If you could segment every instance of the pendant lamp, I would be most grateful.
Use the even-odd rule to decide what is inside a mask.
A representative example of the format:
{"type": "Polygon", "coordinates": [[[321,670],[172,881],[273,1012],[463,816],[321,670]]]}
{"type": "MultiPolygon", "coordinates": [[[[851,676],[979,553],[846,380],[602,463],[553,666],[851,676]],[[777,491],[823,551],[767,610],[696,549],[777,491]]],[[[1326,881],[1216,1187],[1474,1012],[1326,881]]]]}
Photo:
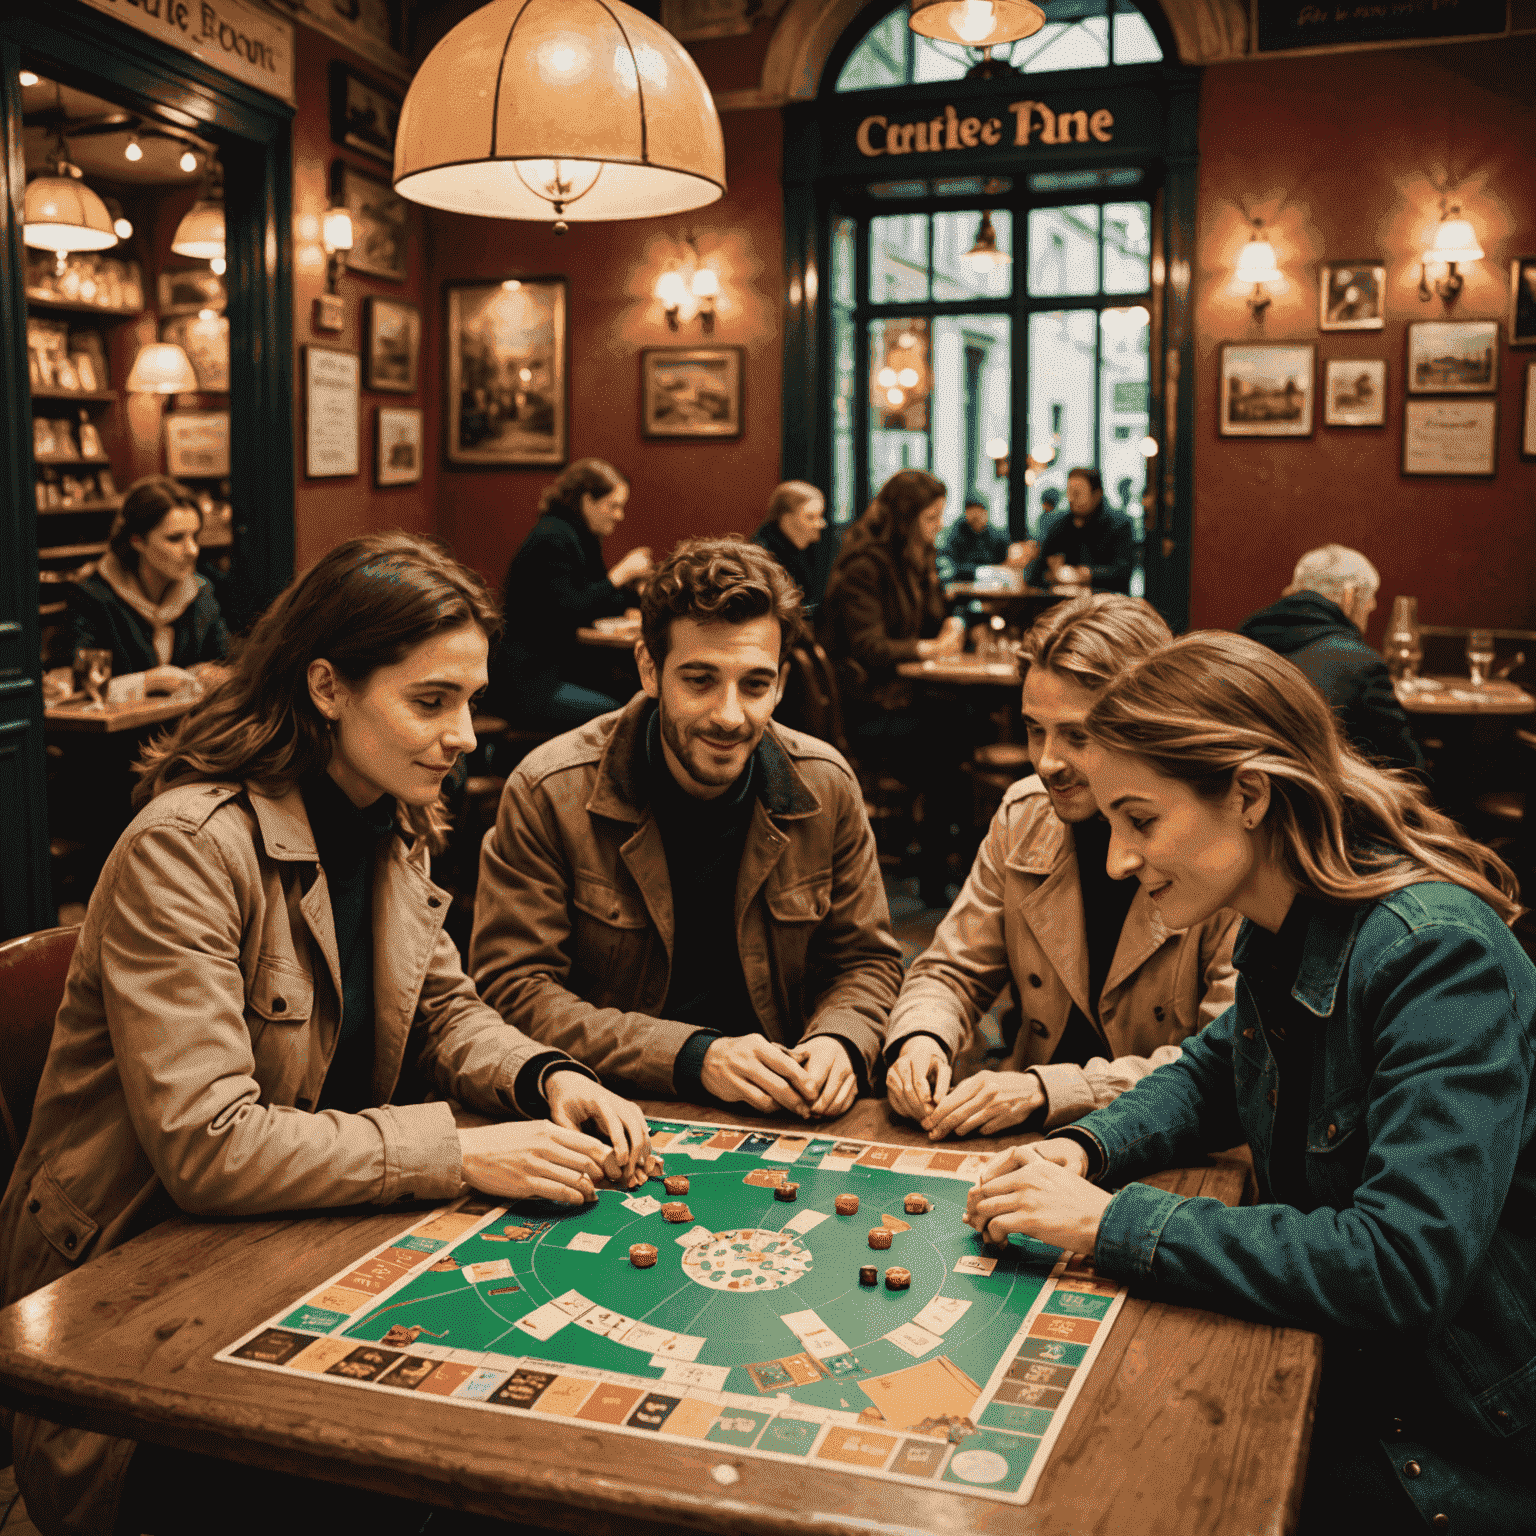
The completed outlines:
{"type": "Polygon", "coordinates": [[[696,65],[670,32],[620,0],[492,0],[449,31],[418,70],[401,111],[395,149],[394,185],[405,198],[445,210],[507,219],[556,220],[556,233],[570,220],[592,221],[661,216],[693,210],[717,199],[725,189],[723,136],[714,103],[696,65]]]}
{"type": "Polygon", "coordinates": [[[157,342],[143,345],[137,354],[124,386],[127,392],[165,395],[197,392],[199,386],[195,371],[185,350],[178,344],[157,342]]]}
{"type": "Polygon", "coordinates": [[[998,248],[996,231],[992,222],[990,210],[983,210],[973,246],[959,257],[960,261],[976,273],[986,273],[1010,264],[1012,259],[1010,255],[998,248]]]}
{"type": "Polygon", "coordinates": [[[55,174],[38,176],[25,186],[23,242],[30,247],[54,251],[61,257],[68,252],[107,250],[118,242],[111,215],[102,199],[79,179],[80,171],[61,158],[55,174]]]}
{"type": "Polygon", "coordinates": [[[971,48],[991,48],[1033,35],[1044,27],[1046,20],[1043,10],[1029,0],[911,0],[910,29],[921,35],[971,48]]]}
{"type": "Polygon", "coordinates": [[[171,250],[179,255],[202,260],[211,260],[225,256],[225,220],[222,202],[201,197],[179,222],[171,243],[171,250]]]}

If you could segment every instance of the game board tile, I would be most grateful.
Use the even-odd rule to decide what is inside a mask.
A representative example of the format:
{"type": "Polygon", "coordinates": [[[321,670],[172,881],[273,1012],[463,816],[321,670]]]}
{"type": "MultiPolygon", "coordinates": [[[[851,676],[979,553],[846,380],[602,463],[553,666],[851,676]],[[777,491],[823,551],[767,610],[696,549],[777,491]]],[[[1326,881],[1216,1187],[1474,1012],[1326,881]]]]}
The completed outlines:
{"type": "Polygon", "coordinates": [[[596,1304],[575,1289],[570,1289],[550,1301],[546,1305],[574,1319],[596,1304]]]}
{"type": "Polygon", "coordinates": [[[419,1254],[427,1254],[435,1252],[446,1245],[441,1241],[431,1237],[424,1236],[419,1231],[408,1233],[395,1239],[393,1246],[396,1250],[409,1251],[419,1254]]]}
{"type": "Polygon", "coordinates": [[[478,1285],[495,1280],[510,1279],[514,1273],[510,1259],[496,1259],[462,1266],[462,1274],[465,1280],[472,1285],[478,1285]]]}
{"type": "Polygon", "coordinates": [[[1053,1282],[1054,1291],[1058,1293],[1067,1291],[1113,1298],[1119,1294],[1119,1287],[1112,1283],[1101,1280],[1079,1278],[1064,1274],[1053,1282]]]}
{"type": "Polygon", "coordinates": [[[706,1436],[708,1441],[748,1448],[754,1443],[772,1417],[770,1413],[754,1407],[743,1408],[726,1406],[721,1409],[706,1436]]]}
{"type": "Polygon", "coordinates": [[[1014,1432],[1043,1436],[1050,1426],[1053,1418],[1053,1411],[1042,1407],[1000,1402],[995,1399],[981,1413],[979,1422],[984,1426],[1008,1430],[1014,1432]]]}
{"type": "Polygon", "coordinates": [[[337,1361],[343,1359],[357,1347],[356,1341],[342,1338],[318,1338],[287,1362],[289,1368],[323,1375],[337,1361]]]}
{"type": "Polygon", "coordinates": [[[445,1212],[430,1219],[414,1229],[414,1235],[451,1243],[481,1223],[482,1217],[460,1211],[445,1212]]]}
{"type": "Polygon", "coordinates": [[[1031,1384],[1021,1380],[1005,1378],[998,1386],[993,1395],[993,1402],[1048,1409],[1059,1407],[1065,1396],[1065,1391],[1045,1386],[1031,1384]]]}
{"type": "Polygon", "coordinates": [[[922,1328],[941,1335],[956,1323],[972,1305],[970,1301],[940,1295],[934,1298],[913,1317],[912,1321],[922,1328]]]}
{"type": "Polygon", "coordinates": [[[736,1150],[742,1154],[760,1156],[767,1149],[775,1145],[779,1139],[779,1134],[774,1132],[751,1132],[736,1150]]]}
{"type": "Polygon", "coordinates": [[[1041,1311],[1045,1314],[1071,1316],[1101,1321],[1114,1303],[1114,1296],[1094,1295],[1057,1289],[1049,1298],[1041,1311]]]}
{"type": "Polygon", "coordinates": [[[757,1449],[786,1455],[807,1456],[823,1426],[816,1422],[782,1414],[772,1420],[763,1430],[757,1442],[757,1449]]]}
{"type": "Polygon", "coordinates": [[[810,1142],[810,1138],[802,1135],[786,1134],[780,1136],[772,1147],[763,1151],[761,1155],[765,1161],[792,1162],[798,1159],[810,1142]]]}
{"type": "Polygon", "coordinates": [[[970,1254],[960,1256],[953,1268],[955,1273],[982,1276],[991,1276],[998,1263],[996,1257],[970,1254]]]}
{"type": "Polygon", "coordinates": [[[707,1341],[705,1337],[676,1334],[657,1350],[651,1359],[650,1364],[657,1367],[662,1367],[674,1361],[695,1361],[707,1341]]]}
{"type": "Polygon", "coordinates": [[[942,1336],[931,1332],[910,1320],[882,1336],[916,1358],[920,1358],[945,1343],[942,1336]]]}
{"type": "Polygon", "coordinates": [[[705,1438],[719,1414],[719,1405],[702,1397],[685,1396],[669,1416],[666,1425],[666,1435],[701,1440],[705,1438]]]}
{"type": "Polygon", "coordinates": [[[573,1417],[592,1394],[598,1384],[597,1379],[564,1373],[558,1376],[541,1396],[538,1406],[539,1412],[564,1417],[573,1417]]]}
{"type": "Polygon", "coordinates": [[[1020,1347],[1016,1358],[1020,1360],[1029,1359],[1057,1365],[1078,1366],[1087,1354],[1087,1345],[1068,1343],[1049,1339],[1033,1338],[1025,1341],[1020,1347]]]}
{"type": "Polygon", "coordinates": [[[496,1404],[530,1411],[536,1406],[541,1395],[557,1378],[550,1373],[520,1368],[511,1373],[507,1380],[495,1391],[490,1400],[496,1404]]]}
{"type": "Polygon", "coordinates": [[[482,1366],[474,1369],[469,1376],[452,1395],[458,1398],[484,1401],[489,1399],[493,1393],[507,1377],[508,1372],[490,1369],[482,1366]]]}
{"type": "Polygon", "coordinates": [[[605,1381],[600,1382],[582,1407],[574,1416],[587,1421],[620,1425],[642,1395],[642,1389],[605,1381]]]}
{"type": "Polygon", "coordinates": [[[941,1475],[942,1481],[973,1489],[990,1488],[1011,1492],[1021,1487],[1041,1440],[986,1427],[980,1429],[955,1450],[941,1475]]]}
{"type": "Polygon", "coordinates": [[[636,1321],[629,1327],[608,1335],[613,1341],[631,1349],[653,1354],[673,1336],[666,1330],[636,1321]]]}
{"type": "Polygon", "coordinates": [[[929,1159],[928,1168],[929,1173],[953,1173],[958,1171],[965,1160],[965,1154],[950,1152],[934,1152],[929,1159]]]}
{"type": "Polygon", "coordinates": [[[710,1148],[725,1152],[736,1151],[747,1138],[749,1134],[746,1130],[722,1130],[714,1135],[707,1144],[710,1148]]]}
{"type": "Polygon", "coordinates": [[[281,1326],[300,1329],[312,1333],[326,1333],[346,1320],[346,1314],[327,1309],[304,1305],[282,1319],[281,1326]]]}
{"type": "Polygon", "coordinates": [[[1097,1320],[1065,1317],[1040,1313],[1028,1329],[1029,1337],[1085,1344],[1090,1343],[1097,1333],[1099,1325],[1097,1320]]]}
{"type": "Polygon", "coordinates": [[[663,1428],[672,1413],[682,1401],[681,1397],[654,1391],[643,1393],[640,1400],[625,1422],[628,1427],[658,1432],[663,1428]]]}
{"type": "Polygon", "coordinates": [[[440,1362],[414,1353],[404,1355],[379,1378],[379,1384],[397,1390],[417,1390],[428,1377],[438,1369],[440,1362]]]}
{"type": "Polygon", "coordinates": [[[929,1149],[912,1149],[901,1153],[892,1165],[892,1171],[900,1173],[921,1173],[928,1169],[935,1154],[929,1149]]]}
{"type": "Polygon", "coordinates": [[[1070,1385],[1075,1375],[1075,1368],[1070,1366],[1054,1365],[1020,1355],[1011,1362],[1004,1380],[1021,1384],[1065,1391],[1070,1385]]]}
{"type": "Polygon", "coordinates": [[[890,1464],[889,1471],[913,1477],[934,1477],[943,1464],[949,1449],[948,1442],[913,1438],[902,1442],[890,1464]]]}
{"type": "Polygon", "coordinates": [[[694,1362],[672,1362],[663,1368],[663,1381],[682,1387],[700,1387],[717,1391],[723,1389],[732,1369],[728,1366],[717,1366],[694,1362]]]}
{"type": "Polygon", "coordinates": [[[476,1368],[472,1365],[455,1361],[445,1361],[440,1363],[435,1371],[423,1381],[417,1389],[420,1393],[435,1396],[447,1397],[453,1394],[459,1386],[471,1376],[476,1368]]]}
{"type": "Polygon", "coordinates": [[[676,1139],[679,1133],[675,1131],[653,1131],[650,1139],[653,1152],[658,1151],[671,1145],[676,1139]]]}
{"type": "Polygon", "coordinates": [[[375,1294],[366,1291],[334,1285],[306,1299],[308,1305],[350,1316],[375,1302],[375,1294]]]}
{"type": "Polygon", "coordinates": [[[232,1357],[266,1364],[279,1365],[290,1363],[299,1352],[307,1348],[313,1341],[313,1336],[270,1327],[262,1330],[256,1335],[230,1352],[232,1357]]]}
{"type": "Polygon", "coordinates": [[[891,1456],[898,1442],[897,1436],[865,1429],[831,1426],[815,1452],[817,1459],[843,1463],[866,1468],[882,1468],[891,1456]]]}
{"type": "Polygon", "coordinates": [[[891,1170],[905,1149],[899,1147],[882,1145],[871,1145],[856,1160],[858,1166],[891,1170]]]}

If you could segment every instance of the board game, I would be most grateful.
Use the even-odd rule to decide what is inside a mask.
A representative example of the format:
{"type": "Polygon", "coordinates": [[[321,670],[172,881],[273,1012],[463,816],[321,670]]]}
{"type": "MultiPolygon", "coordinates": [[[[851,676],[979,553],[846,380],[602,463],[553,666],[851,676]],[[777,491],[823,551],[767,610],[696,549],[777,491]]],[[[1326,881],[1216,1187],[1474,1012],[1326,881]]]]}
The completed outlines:
{"type": "Polygon", "coordinates": [[[584,1207],[499,1202],[472,1194],[434,1211],[216,1355],[241,1367],[312,1374],[338,1386],[440,1399],[444,1408],[584,1421],[624,1435],[721,1444],[738,1454],[816,1463],[856,1474],[929,1485],[937,1481],[995,1499],[1026,1502],[1125,1295],[1084,1262],[1038,1244],[985,1245],[963,1221],[966,1197],[986,1159],[973,1153],[652,1120],[653,1146],[670,1176],[687,1175],[682,1215],[656,1180],[632,1192],[604,1188],[584,1207]]]}

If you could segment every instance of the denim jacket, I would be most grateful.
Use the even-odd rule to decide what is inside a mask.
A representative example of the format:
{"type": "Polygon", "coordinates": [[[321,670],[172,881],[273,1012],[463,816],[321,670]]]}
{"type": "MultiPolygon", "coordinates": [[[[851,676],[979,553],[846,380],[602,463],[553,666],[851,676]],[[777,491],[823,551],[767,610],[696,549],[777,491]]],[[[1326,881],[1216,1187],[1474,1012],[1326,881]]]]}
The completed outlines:
{"type": "MultiPolygon", "coordinates": [[[[1252,1148],[1262,1203],[1270,1199],[1275,1107],[1276,1069],[1248,982],[1239,974],[1235,1005],[1131,1091],[1077,1123],[1098,1145],[1104,1162],[1096,1180],[1119,1188],[1103,1216],[1093,1259],[1101,1272],[1119,1279],[1149,1281],[1180,1300],[1387,1346],[1399,1380],[1418,1379],[1429,1419],[1514,1465],[1529,1456],[1536,1417],[1536,1092],[1536,968],[1490,906],[1459,886],[1425,881],[1358,907],[1320,908],[1309,928],[1292,997],[1319,1017],[1307,1124],[1306,1177],[1316,1208],[1307,1213],[1271,1202],[1235,1209],[1128,1181],[1245,1140],[1252,1148]]],[[[1456,1476],[1428,1461],[1402,1485],[1426,1514],[1458,1504],[1456,1476]]],[[[1250,930],[1245,923],[1233,955],[1241,974],[1250,930]]],[[[1402,1464],[1404,1442],[1389,1445],[1394,1464],[1402,1464]]]]}

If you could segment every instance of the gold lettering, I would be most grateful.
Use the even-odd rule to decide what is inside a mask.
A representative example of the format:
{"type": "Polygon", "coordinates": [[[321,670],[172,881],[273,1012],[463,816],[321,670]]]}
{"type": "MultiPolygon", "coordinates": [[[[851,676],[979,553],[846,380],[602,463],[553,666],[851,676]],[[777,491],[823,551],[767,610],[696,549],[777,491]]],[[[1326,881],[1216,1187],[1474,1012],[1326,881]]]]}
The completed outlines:
{"type": "Polygon", "coordinates": [[[1015,132],[1014,143],[1016,147],[1024,147],[1028,145],[1031,132],[1035,103],[1030,101],[1011,103],[1008,110],[1015,115],[1015,132]]]}
{"type": "Polygon", "coordinates": [[[871,129],[877,125],[883,128],[887,126],[887,119],[882,116],[872,116],[865,119],[859,126],[856,136],[857,147],[863,155],[871,157],[884,153],[884,148],[873,143],[870,136],[871,129]]]}
{"type": "Polygon", "coordinates": [[[1039,113],[1042,119],[1042,127],[1040,137],[1042,143],[1055,144],[1059,142],[1056,130],[1056,116],[1054,112],[1043,104],[1037,103],[1035,108],[1039,113]]]}
{"type": "Polygon", "coordinates": [[[999,143],[1002,135],[1002,124],[1000,119],[994,117],[988,119],[981,129],[981,139],[987,146],[993,146],[999,143]]]}
{"type": "Polygon", "coordinates": [[[929,140],[929,127],[927,123],[920,122],[912,126],[915,133],[915,151],[921,153],[927,153],[930,147],[929,140]]]}
{"type": "Polygon", "coordinates": [[[1106,109],[1101,109],[1094,112],[1089,119],[1089,130],[1097,141],[1105,143],[1110,142],[1113,136],[1112,131],[1114,120],[1112,113],[1106,109]]]}
{"type": "Polygon", "coordinates": [[[900,131],[903,154],[912,152],[914,136],[918,125],[912,124],[900,125],[900,131]]]}
{"type": "Polygon", "coordinates": [[[945,141],[944,146],[946,150],[954,150],[960,148],[960,142],[958,136],[958,118],[955,110],[952,105],[945,105],[945,141]]]}
{"type": "Polygon", "coordinates": [[[929,141],[930,149],[936,152],[945,146],[941,143],[945,125],[943,118],[933,118],[929,124],[929,141]]]}
{"type": "Polygon", "coordinates": [[[1068,143],[1074,140],[1074,129],[1076,142],[1086,143],[1088,139],[1088,116],[1085,110],[1058,114],[1057,122],[1059,142],[1068,143]]]}
{"type": "Polygon", "coordinates": [[[966,117],[959,125],[959,131],[960,137],[965,147],[976,147],[981,126],[980,120],[974,117],[966,117]]]}

